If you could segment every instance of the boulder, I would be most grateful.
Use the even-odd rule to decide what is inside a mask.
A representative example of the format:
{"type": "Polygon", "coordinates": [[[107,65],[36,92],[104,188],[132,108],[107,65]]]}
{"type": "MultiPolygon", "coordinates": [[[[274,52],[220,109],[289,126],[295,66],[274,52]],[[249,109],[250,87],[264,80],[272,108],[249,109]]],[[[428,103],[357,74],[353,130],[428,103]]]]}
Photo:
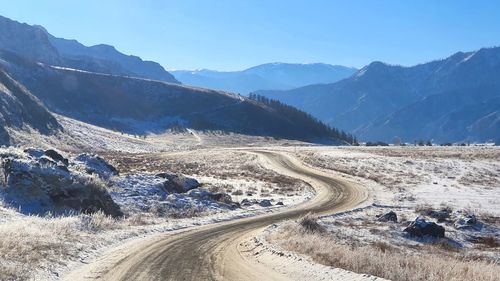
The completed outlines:
{"type": "Polygon", "coordinates": [[[387,222],[397,222],[397,214],[393,211],[391,211],[387,213],[383,215],[381,215],[378,219],[378,221],[387,222]]]}
{"type": "Polygon", "coordinates": [[[55,150],[51,149],[49,149],[44,151],[44,155],[50,158],[56,162],[60,162],[67,166],[69,165],[69,160],[61,155],[60,153],[55,150]]]}
{"type": "Polygon", "coordinates": [[[107,179],[112,176],[115,176],[119,174],[118,170],[104,159],[97,155],[84,153],[79,155],[74,159],[78,162],[83,166],[86,173],[91,174],[95,174],[102,178],[107,179]]]}
{"type": "Polygon", "coordinates": [[[433,222],[427,221],[423,218],[417,217],[414,221],[409,224],[410,225],[403,230],[413,236],[419,237],[428,236],[436,238],[445,238],[445,228],[433,222]]]}
{"type": "Polygon", "coordinates": [[[30,156],[37,159],[45,155],[45,151],[41,149],[32,148],[28,148],[23,151],[26,153],[30,156]]]}
{"type": "Polygon", "coordinates": [[[210,196],[211,200],[227,204],[231,204],[233,203],[232,199],[230,195],[226,193],[211,193],[210,196]]]}
{"type": "Polygon", "coordinates": [[[268,207],[272,206],[272,205],[271,201],[267,199],[264,199],[260,201],[259,204],[262,207],[268,207]]]}
{"type": "Polygon", "coordinates": [[[259,203],[258,201],[254,199],[250,200],[245,198],[245,200],[244,198],[241,202],[241,206],[249,206],[254,205],[259,203]]]}
{"type": "Polygon", "coordinates": [[[482,225],[477,219],[475,215],[470,213],[459,213],[454,223],[455,228],[458,229],[464,229],[471,228],[476,230],[480,230],[482,229],[482,225]]]}
{"type": "Polygon", "coordinates": [[[20,156],[18,159],[14,158],[2,159],[1,166],[4,175],[3,182],[4,187],[0,192],[0,196],[6,204],[11,206],[26,214],[31,214],[44,215],[49,212],[53,214],[65,214],[77,212],[90,213],[101,211],[108,215],[116,217],[122,215],[119,206],[114,202],[102,183],[94,180],[80,173],[72,173],[59,159],[55,165],[55,160],[46,156],[42,156],[38,161],[36,160],[20,156]]]}
{"type": "Polygon", "coordinates": [[[428,216],[429,216],[433,218],[437,219],[438,222],[444,222],[450,218],[450,212],[446,210],[441,210],[437,211],[432,211],[428,212],[428,216]]]}
{"type": "Polygon", "coordinates": [[[164,189],[169,193],[184,193],[189,191],[193,189],[199,188],[201,185],[196,179],[188,177],[181,175],[166,173],[160,173],[155,176],[167,179],[164,184],[164,189]]]}

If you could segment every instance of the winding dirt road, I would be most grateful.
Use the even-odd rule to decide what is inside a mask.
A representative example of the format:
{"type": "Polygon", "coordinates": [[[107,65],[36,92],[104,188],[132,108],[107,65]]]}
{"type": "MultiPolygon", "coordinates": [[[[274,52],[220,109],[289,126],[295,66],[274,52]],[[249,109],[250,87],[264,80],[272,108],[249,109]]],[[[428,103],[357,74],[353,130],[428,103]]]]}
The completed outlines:
{"type": "Polygon", "coordinates": [[[286,277],[265,266],[245,257],[239,252],[238,245],[270,224],[289,219],[293,219],[310,212],[317,214],[328,214],[342,211],[356,207],[368,198],[368,192],[364,189],[321,171],[303,165],[298,160],[283,153],[262,150],[248,152],[258,154],[264,165],[279,172],[308,182],[315,188],[317,195],[311,200],[299,205],[292,209],[270,214],[214,224],[185,231],[158,235],[115,250],[106,254],[97,261],[82,267],[66,276],[65,280],[288,280],[286,277]]]}

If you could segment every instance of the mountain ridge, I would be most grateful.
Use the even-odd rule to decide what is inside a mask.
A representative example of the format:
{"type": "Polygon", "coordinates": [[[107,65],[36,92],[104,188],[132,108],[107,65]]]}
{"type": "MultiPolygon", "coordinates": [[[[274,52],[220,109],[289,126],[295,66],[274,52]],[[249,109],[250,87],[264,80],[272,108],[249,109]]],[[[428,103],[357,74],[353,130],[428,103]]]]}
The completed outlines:
{"type": "Polygon", "coordinates": [[[24,59],[13,53],[0,52],[0,62],[35,95],[53,112],[94,125],[123,132],[142,135],[150,133],[161,133],[172,127],[185,127],[203,130],[218,130],[245,134],[314,141],[320,139],[328,139],[336,143],[342,143],[344,136],[324,125],[318,127],[318,122],[310,116],[275,107],[271,107],[259,102],[236,94],[135,77],[119,76],[51,66],[24,59]],[[291,120],[300,120],[301,126],[291,120]]]}
{"type": "MultiPolygon", "coordinates": [[[[456,141],[493,141],[500,136],[499,131],[487,138],[477,136],[486,134],[470,131],[471,137],[449,134],[445,131],[460,130],[456,128],[439,128],[437,121],[429,120],[425,123],[416,119],[416,116],[444,115],[460,108],[471,106],[470,110],[478,103],[500,95],[500,86],[497,78],[500,74],[500,47],[491,47],[469,52],[457,52],[447,58],[407,67],[408,66],[391,65],[375,61],[364,67],[350,77],[335,83],[320,85],[311,85],[287,91],[257,91],[258,94],[279,100],[303,110],[329,124],[334,124],[339,128],[353,133],[361,139],[390,141],[397,136],[408,142],[412,142],[417,138],[428,138],[443,142],[456,141]],[[452,93],[460,93],[460,104],[439,115],[445,107],[432,107],[430,103],[442,94],[447,96],[448,100],[441,102],[451,102],[459,98],[452,93]],[[406,117],[407,123],[397,129],[390,126],[396,122],[385,122],[391,118],[398,118],[406,117]],[[435,126],[434,130],[426,131],[423,127],[435,126]],[[426,97],[437,96],[426,100],[426,97]],[[426,132],[419,136],[418,132],[426,132]]],[[[467,131],[468,125],[460,125],[462,130],[467,131]]]]}
{"type": "Polygon", "coordinates": [[[89,71],[120,75],[133,76],[175,83],[180,83],[168,72],[159,64],[155,62],[142,60],[139,56],[126,55],[116,50],[114,46],[103,44],[88,47],[73,39],[65,39],[56,37],[52,35],[43,27],[39,25],[30,25],[22,23],[0,16],[0,49],[17,53],[29,59],[52,65],[67,67],[89,71]]]}
{"type": "Polygon", "coordinates": [[[348,77],[354,73],[357,69],[338,65],[332,65],[321,63],[311,63],[307,64],[275,62],[258,65],[239,71],[218,71],[206,69],[196,70],[180,70],[172,71],[172,73],[177,79],[183,83],[207,88],[211,88],[240,93],[246,95],[257,90],[268,89],[289,89],[310,84],[333,82],[348,77]]]}

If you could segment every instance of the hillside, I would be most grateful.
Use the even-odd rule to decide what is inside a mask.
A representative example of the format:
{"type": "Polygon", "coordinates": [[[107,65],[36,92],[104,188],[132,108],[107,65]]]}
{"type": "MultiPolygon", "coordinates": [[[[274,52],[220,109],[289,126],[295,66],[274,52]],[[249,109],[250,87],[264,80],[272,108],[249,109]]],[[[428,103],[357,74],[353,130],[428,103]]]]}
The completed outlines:
{"type": "Polygon", "coordinates": [[[332,125],[354,133],[361,139],[391,141],[396,135],[409,143],[421,138],[432,139],[439,142],[472,141],[493,141],[500,138],[498,127],[498,107],[496,101],[500,94],[500,85],[498,79],[500,72],[500,48],[486,48],[473,52],[464,53],[460,52],[445,59],[411,67],[394,66],[378,62],[371,63],[351,77],[333,84],[308,86],[287,91],[259,91],[258,94],[277,99],[283,102],[297,107],[332,125]]]}
{"type": "Polygon", "coordinates": [[[22,131],[30,128],[38,131],[43,134],[51,134],[57,131],[61,128],[56,120],[37,99],[20,84],[13,79],[0,67],[0,145],[10,144],[11,140],[9,130],[15,130],[22,131]]]}
{"type": "Polygon", "coordinates": [[[33,26],[8,19],[4,17],[0,16],[0,50],[4,50],[16,53],[23,57],[48,64],[80,69],[95,72],[146,78],[151,79],[174,83],[180,83],[157,62],[145,61],[136,56],[125,55],[118,51],[112,46],[102,44],[94,46],[87,47],[75,40],[69,40],[56,37],[52,35],[41,26],[33,26]]]}
{"type": "Polygon", "coordinates": [[[282,90],[295,88],[311,84],[326,83],[332,83],[348,77],[354,73],[357,69],[341,66],[317,63],[311,64],[268,63],[257,66],[241,71],[222,72],[210,70],[187,71],[183,70],[175,71],[171,73],[180,81],[185,84],[208,88],[218,89],[226,91],[235,92],[245,95],[258,90],[282,90]]]}
{"type": "Polygon", "coordinates": [[[181,126],[204,130],[220,130],[228,132],[304,140],[330,139],[338,143],[337,136],[326,126],[318,129],[317,120],[303,113],[298,120],[296,115],[238,95],[212,90],[189,87],[158,81],[95,73],[71,69],[49,66],[26,60],[12,53],[2,52],[0,56],[11,73],[28,87],[32,93],[42,100],[51,111],[92,124],[119,131],[141,135],[151,132],[160,133],[173,126],[181,126]]]}

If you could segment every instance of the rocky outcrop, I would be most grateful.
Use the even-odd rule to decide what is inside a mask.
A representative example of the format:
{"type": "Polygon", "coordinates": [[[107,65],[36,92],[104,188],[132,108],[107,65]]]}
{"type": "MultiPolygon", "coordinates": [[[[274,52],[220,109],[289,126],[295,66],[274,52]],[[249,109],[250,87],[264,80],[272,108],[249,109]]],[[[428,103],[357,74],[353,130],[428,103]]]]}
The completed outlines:
{"type": "Polygon", "coordinates": [[[164,182],[164,189],[169,193],[184,193],[201,186],[199,182],[196,179],[177,174],[165,173],[160,173],[155,176],[166,179],[168,180],[164,182]]]}
{"type": "Polygon", "coordinates": [[[58,152],[54,150],[43,151],[35,149],[30,149],[25,152],[13,149],[2,149],[0,155],[0,167],[2,174],[0,185],[0,198],[8,205],[17,209],[22,213],[29,214],[45,215],[46,213],[59,214],[82,213],[94,213],[100,211],[110,216],[117,217],[122,215],[120,208],[112,199],[107,191],[104,183],[98,178],[91,177],[76,170],[68,168],[69,161],[58,152]]]}
{"type": "Polygon", "coordinates": [[[454,222],[454,227],[458,229],[468,229],[481,230],[482,226],[481,222],[477,219],[475,215],[471,213],[464,212],[462,213],[458,213],[456,214],[456,218],[454,222]]]}
{"type": "Polygon", "coordinates": [[[272,206],[272,205],[271,201],[267,199],[264,199],[260,201],[259,204],[262,207],[268,207],[272,206]]]}
{"type": "Polygon", "coordinates": [[[412,236],[418,237],[422,237],[427,236],[435,238],[445,238],[445,228],[433,222],[427,221],[424,219],[418,217],[403,230],[412,236]]]}
{"type": "Polygon", "coordinates": [[[102,178],[108,178],[119,174],[118,170],[104,159],[97,155],[91,154],[83,153],[74,158],[75,162],[80,163],[80,166],[84,168],[85,172],[89,174],[96,174],[102,178]]]}
{"type": "Polygon", "coordinates": [[[393,211],[391,211],[387,213],[382,215],[378,218],[378,221],[387,222],[397,222],[398,218],[397,219],[397,214],[393,211]]]}

